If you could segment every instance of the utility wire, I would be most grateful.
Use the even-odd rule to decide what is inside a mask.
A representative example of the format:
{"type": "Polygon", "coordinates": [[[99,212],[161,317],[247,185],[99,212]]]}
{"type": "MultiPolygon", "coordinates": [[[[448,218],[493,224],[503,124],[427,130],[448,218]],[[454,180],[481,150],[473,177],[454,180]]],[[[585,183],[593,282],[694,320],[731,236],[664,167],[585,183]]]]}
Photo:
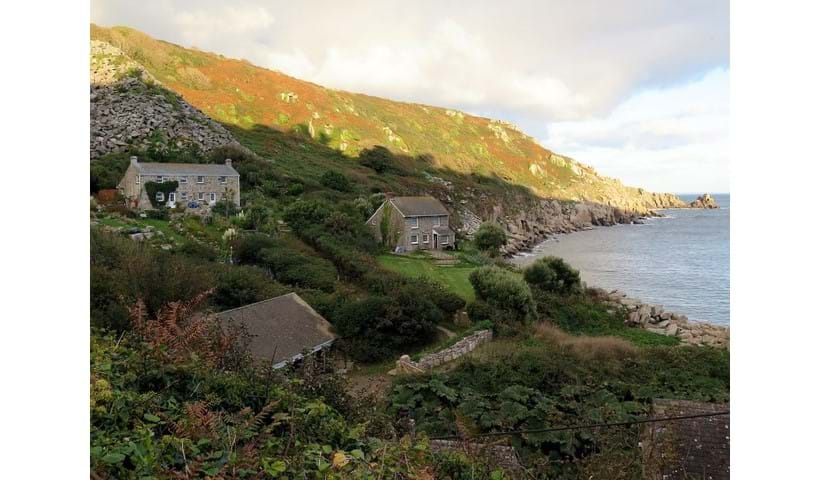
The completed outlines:
{"type": "MultiPolygon", "coordinates": [[[[645,418],[622,422],[566,426],[528,430],[520,430],[500,432],[490,432],[473,435],[469,438],[474,438],[496,436],[502,436],[520,434],[541,433],[572,430],[592,428],[623,426],[636,424],[651,423],[670,421],[677,421],[689,419],[712,417],[725,415],[729,415],[729,411],[716,412],[678,416],[645,418]]],[[[456,435],[444,436],[430,437],[431,440],[454,440],[463,439],[463,437],[456,435]]]]}

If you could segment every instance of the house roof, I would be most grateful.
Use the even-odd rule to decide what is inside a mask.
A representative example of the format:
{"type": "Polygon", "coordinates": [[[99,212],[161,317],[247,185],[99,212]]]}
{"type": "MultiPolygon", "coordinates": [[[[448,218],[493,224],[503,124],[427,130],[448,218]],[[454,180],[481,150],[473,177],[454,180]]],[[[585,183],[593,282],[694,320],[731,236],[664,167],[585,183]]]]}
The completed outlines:
{"type": "Polygon", "coordinates": [[[141,175],[161,175],[176,176],[180,175],[191,176],[239,176],[238,172],[230,165],[220,164],[166,163],[149,163],[139,162],[133,164],[141,175]]]}
{"type": "Polygon", "coordinates": [[[453,230],[446,226],[434,226],[432,231],[438,235],[449,235],[453,236],[456,234],[453,230]]]}
{"type": "MultiPolygon", "coordinates": [[[[730,450],[729,431],[730,419],[727,413],[723,415],[687,419],[649,424],[644,433],[644,460],[646,470],[651,473],[647,478],[683,479],[694,473],[700,477],[718,480],[729,480],[729,468],[730,450]]],[[[652,417],[668,417],[725,412],[729,411],[728,405],[680,400],[654,399],[652,406],[652,417]]]]}
{"type": "Polygon", "coordinates": [[[284,295],[216,314],[216,318],[223,324],[234,322],[239,325],[244,325],[251,337],[249,347],[251,355],[256,359],[264,361],[271,361],[273,365],[277,366],[300,356],[304,350],[315,351],[333,342],[336,337],[331,331],[331,324],[319,314],[294,292],[284,295]]]}
{"type": "Polygon", "coordinates": [[[391,202],[404,217],[423,216],[430,216],[449,215],[449,212],[439,200],[430,196],[408,196],[406,197],[394,197],[390,199],[391,202]]]}

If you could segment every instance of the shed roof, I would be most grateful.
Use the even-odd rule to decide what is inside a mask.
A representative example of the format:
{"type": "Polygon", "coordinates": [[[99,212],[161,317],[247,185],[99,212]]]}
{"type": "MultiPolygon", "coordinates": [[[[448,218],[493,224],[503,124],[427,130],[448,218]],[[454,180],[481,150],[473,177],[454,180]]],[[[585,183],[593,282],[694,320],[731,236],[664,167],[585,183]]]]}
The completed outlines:
{"type": "MultiPolygon", "coordinates": [[[[729,480],[730,441],[729,434],[730,417],[725,415],[695,418],[649,424],[644,433],[644,459],[647,478],[686,479],[693,477],[717,480],[729,480]]],[[[682,416],[686,415],[725,412],[729,410],[728,405],[681,400],[655,399],[652,406],[652,417],[682,416]]]]}
{"type": "Polygon", "coordinates": [[[166,163],[149,163],[139,162],[133,164],[141,175],[165,175],[172,176],[176,175],[197,176],[239,176],[238,172],[230,165],[220,164],[166,163]]]}
{"type": "Polygon", "coordinates": [[[217,319],[222,323],[244,324],[251,337],[249,348],[251,354],[256,360],[270,361],[277,366],[298,357],[305,350],[314,351],[333,342],[336,337],[331,331],[331,324],[295,293],[290,293],[284,295],[216,314],[217,319]]]}
{"type": "Polygon", "coordinates": [[[423,216],[430,216],[449,215],[449,212],[439,200],[431,196],[408,196],[406,197],[394,197],[390,199],[391,202],[404,217],[423,216]]]}

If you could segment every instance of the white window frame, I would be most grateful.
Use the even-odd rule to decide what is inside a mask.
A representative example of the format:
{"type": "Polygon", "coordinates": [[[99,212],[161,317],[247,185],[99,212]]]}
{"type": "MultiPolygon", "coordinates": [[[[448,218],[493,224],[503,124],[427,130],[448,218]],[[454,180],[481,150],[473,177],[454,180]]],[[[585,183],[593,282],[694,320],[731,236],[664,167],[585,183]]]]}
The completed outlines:
{"type": "Polygon", "coordinates": [[[196,179],[196,183],[199,184],[204,184],[205,182],[205,177],[203,176],[197,176],[196,179]]]}
{"type": "Polygon", "coordinates": [[[449,244],[449,234],[445,235],[440,235],[441,239],[441,242],[439,242],[443,245],[449,244]]]}
{"type": "Polygon", "coordinates": [[[418,245],[418,234],[414,234],[410,236],[410,243],[413,245],[418,245]],[[415,241],[413,240],[415,237],[415,241]]]}
{"type": "Polygon", "coordinates": [[[218,183],[223,185],[226,184],[227,184],[227,177],[225,176],[219,176],[218,179],[218,183]]]}
{"type": "Polygon", "coordinates": [[[419,227],[419,218],[417,217],[412,217],[408,220],[410,220],[411,229],[418,229],[419,227]]]}
{"type": "Polygon", "coordinates": [[[434,218],[434,222],[433,225],[436,226],[441,226],[441,218],[443,217],[437,216],[434,218]]]}
{"type": "Polygon", "coordinates": [[[136,175],[136,185],[140,185],[141,181],[140,179],[140,175],[138,175],[140,174],[136,175]]]}
{"type": "Polygon", "coordinates": [[[155,197],[156,201],[160,202],[164,202],[165,200],[165,196],[163,192],[161,191],[157,191],[155,195],[155,197]]]}
{"type": "Polygon", "coordinates": [[[203,192],[197,192],[197,200],[200,201],[205,201],[205,193],[203,192]]]}
{"type": "Polygon", "coordinates": [[[188,179],[187,176],[182,176],[177,178],[180,184],[186,184],[188,183],[188,179]]]}
{"type": "Polygon", "coordinates": [[[428,244],[430,241],[430,235],[428,234],[423,234],[422,237],[422,241],[424,244],[428,244]]]}
{"type": "Polygon", "coordinates": [[[183,191],[184,192],[180,192],[180,200],[185,201],[187,201],[187,192],[183,191]]]}
{"type": "Polygon", "coordinates": [[[159,183],[163,183],[164,179],[164,177],[162,176],[157,176],[157,178],[156,182],[159,183]]]}

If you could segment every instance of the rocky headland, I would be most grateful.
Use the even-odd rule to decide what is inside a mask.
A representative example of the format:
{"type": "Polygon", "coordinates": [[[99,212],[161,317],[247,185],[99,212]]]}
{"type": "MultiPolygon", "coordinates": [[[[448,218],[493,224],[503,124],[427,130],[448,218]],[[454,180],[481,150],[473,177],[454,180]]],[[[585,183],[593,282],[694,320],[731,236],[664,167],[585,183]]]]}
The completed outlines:
{"type": "Polygon", "coordinates": [[[720,207],[719,206],[712,196],[707,193],[705,193],[692,202],[691,201],[688,205],[689,208],[716,209],[720,207]]]}

